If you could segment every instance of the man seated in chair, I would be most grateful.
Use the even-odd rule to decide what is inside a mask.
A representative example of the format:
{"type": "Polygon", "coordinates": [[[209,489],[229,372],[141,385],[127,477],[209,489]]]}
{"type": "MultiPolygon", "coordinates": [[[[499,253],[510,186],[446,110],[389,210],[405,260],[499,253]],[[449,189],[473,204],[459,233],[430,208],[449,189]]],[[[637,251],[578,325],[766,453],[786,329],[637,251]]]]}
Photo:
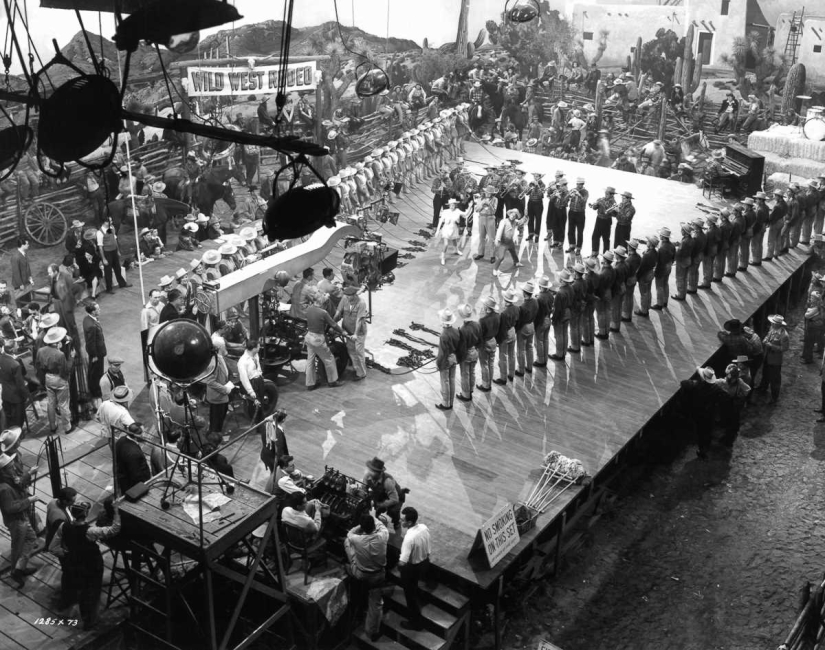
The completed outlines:
{"type": "Polygon", "coordinates": [[[286,525],[300,529],[304,534],[308,544],[307,551],[311,553],[320,550],[326,545],[326,541],[319,536],[323,525],[324,511],[328,513],[328,508],[315,498],[308,502],[306,496],[303,492],[295,492],[288,496],[288,504],[282,512],[282,522],[286,525]]]}

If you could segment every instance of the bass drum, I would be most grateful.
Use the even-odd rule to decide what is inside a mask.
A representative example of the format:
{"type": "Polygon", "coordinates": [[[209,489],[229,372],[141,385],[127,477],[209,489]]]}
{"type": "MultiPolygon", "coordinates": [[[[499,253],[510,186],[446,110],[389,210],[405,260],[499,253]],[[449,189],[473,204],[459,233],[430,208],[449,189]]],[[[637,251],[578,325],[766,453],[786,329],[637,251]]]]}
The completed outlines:
{"type": "Polygon", "coordinates": [[[807,139],[814,141],[820,141],[825,140],[825,117],[818,115],[807,120],[803,126],[803,132],[807,139]]]}
{"type": "MultiPolygon", "coordinates": [[[[275,382],[264,378],[264,388],[263,393],[261,418],[264,419],[273,413],[277,406],[279,394],[275,382]]],[[[250,419],[254,418],[255,412],[255,406],[253,402],[247,400],[246,405],[246,410],[247,414],[250,419]]]]}

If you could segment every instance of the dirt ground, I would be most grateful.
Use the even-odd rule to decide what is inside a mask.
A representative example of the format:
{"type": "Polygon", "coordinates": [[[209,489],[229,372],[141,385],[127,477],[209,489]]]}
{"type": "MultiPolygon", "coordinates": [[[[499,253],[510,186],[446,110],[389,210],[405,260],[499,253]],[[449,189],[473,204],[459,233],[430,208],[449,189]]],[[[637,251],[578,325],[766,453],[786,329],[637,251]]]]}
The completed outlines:
{"type": "Polygon", "coordinates": [[[690,437],[676,424],[639,465],[630,468],[615,487],[619,498],[585,534],[583,545],[565,558],[558,577],[547,579],[529,600],[509,603],[505,648],[533,648],[541,637],[566,650],[649,650],[678,649],[772,650],[783,642],[797,615],[800,592],[805,582],[821,580],[825,566],[822,561],[825,482],[822,463],[825,459],[825,424],[817,424],[820,395],[819,361],[804,366],[799,359],[802,341],[802,305],[787,315],[792,346],[784,361],[782,392],[777,406],[768,406],[766,393],[756,393],[753,405],[748,408],[739,437],[731,453],[716,444],[708,461],[698,460],[690,437]]]}

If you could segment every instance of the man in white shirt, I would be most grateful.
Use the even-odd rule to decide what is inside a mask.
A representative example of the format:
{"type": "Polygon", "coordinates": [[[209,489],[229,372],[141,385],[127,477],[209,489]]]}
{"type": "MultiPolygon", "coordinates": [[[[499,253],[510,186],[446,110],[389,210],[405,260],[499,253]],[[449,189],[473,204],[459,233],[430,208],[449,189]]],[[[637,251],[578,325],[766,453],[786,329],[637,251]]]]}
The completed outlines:
{"type": "Polygon", "coordinates": [[[406,531],[402,542],[400,558],[398,564],[401,576],[401,581],[409,613],[409,619],[400,622],[403,629],[418,630],[423,629],[423,622],[418,595],[418,582],[422,579],[429,585],[433,582],[429,576],[430,564],[429,560],[430,552],[430,534],[427,526],[418,522],[418,513],[416,509],[411,507],[405,507],[401,513],[402,517],[401,522],[402,526],[406,531]]]}
{"type": "Polygon", "coordinates": [[[148,351],[147,346],[154,334],[154,330],[159,326],[160,312],[162,308],[160,299],[161,295],[161,291],[157,289],[151,289],[149,299],[140,313],[141,333],[141,345],[143,353],[144,373],[144,378],[148,386],[150,380],[148,369],[148,351]]]}
{"type": "Polygon", "coordinates": [[[516,209],[509,209],[506,214],[506,218],[500,222],[495,238],[495,252],[496,262],[493,269],[493,276],[499,275],[499,268],[504,259],[504,253],[509,252],[513,260],[514,266],[516,269],[523,266],[519,261],[517,250],[517,230],[520,224],[518,222],[521,213],[516,209]]]}
{"type": "Polygon", "coordinates": [[[282,512],[281,519],[283,524],[300,529],[312,540],[307,550],[310,554],[318,552],[326,546],[326,540],[319,537],[322,525],[322,510],[320,502],[313,500],[308,503],[305,494],[299,491],[289,495],[288,505],[282,512]]]}

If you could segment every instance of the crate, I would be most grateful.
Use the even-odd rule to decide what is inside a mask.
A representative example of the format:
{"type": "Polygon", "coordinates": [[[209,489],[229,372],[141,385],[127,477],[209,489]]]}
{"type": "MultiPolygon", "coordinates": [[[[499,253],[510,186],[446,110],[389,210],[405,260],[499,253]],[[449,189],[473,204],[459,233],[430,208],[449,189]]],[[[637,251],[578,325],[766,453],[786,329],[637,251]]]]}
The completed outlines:
{"type": "Polygon", "coordinates": [[[539,514],[539,511],[534,508],[523,503],[519,503],[515,510],[516,521],[519,534],[522,535],[531,530],[536,526],[536,521],[539,514]]]}

